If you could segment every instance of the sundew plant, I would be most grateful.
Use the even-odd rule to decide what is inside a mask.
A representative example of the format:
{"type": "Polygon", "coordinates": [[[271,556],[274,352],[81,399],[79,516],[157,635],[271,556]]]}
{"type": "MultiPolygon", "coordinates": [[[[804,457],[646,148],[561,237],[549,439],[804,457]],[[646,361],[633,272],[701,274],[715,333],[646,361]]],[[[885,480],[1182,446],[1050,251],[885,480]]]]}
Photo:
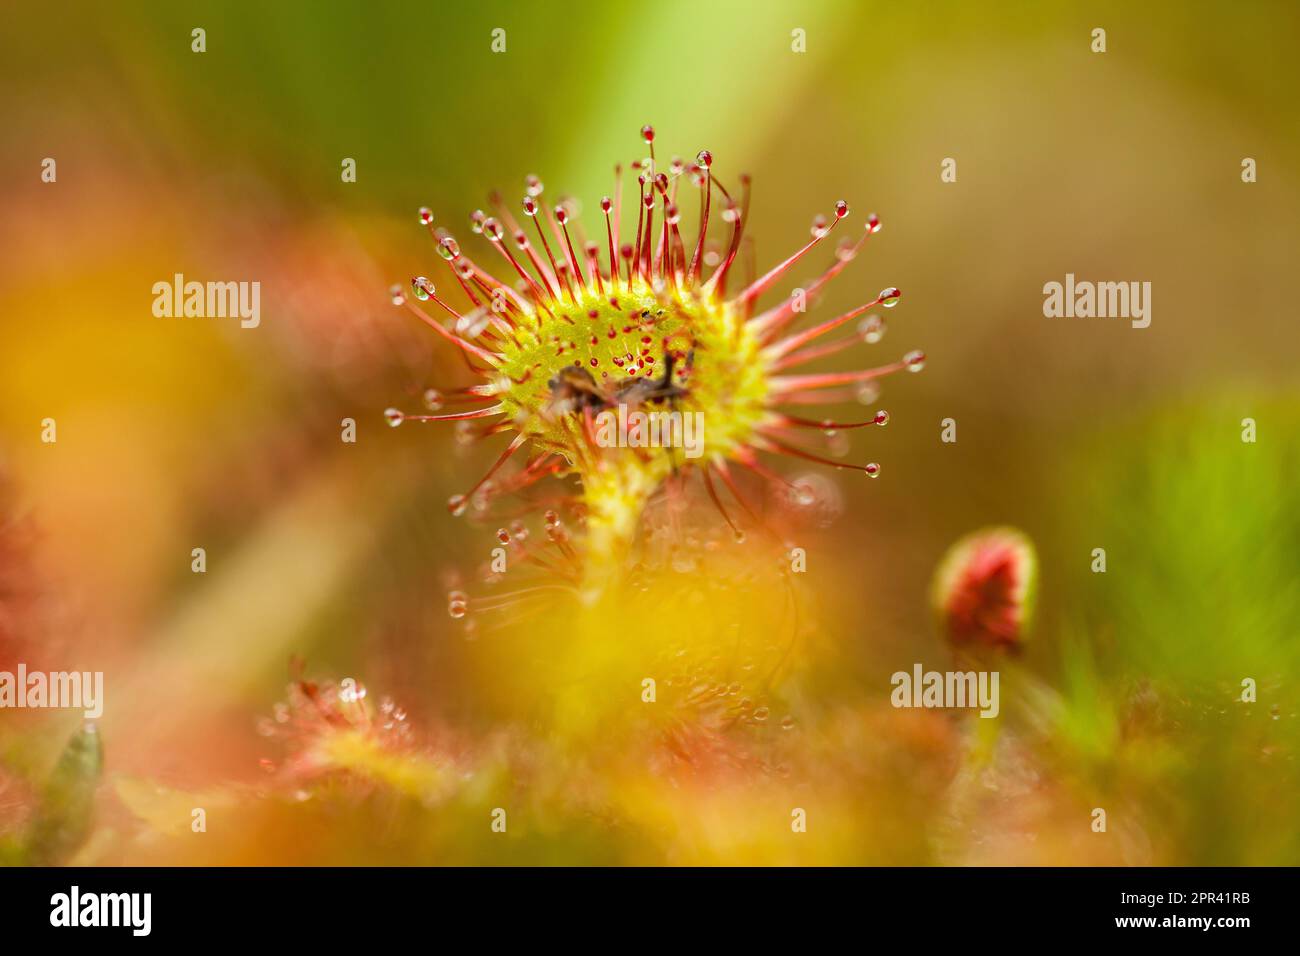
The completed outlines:
{"type": "Polygon", "coordinates": [[[800,458],[877,477],[882,466],[831,460],[806,447],[800,436],[887,424],[890,414],[881,409],[866,421],[840,422],[808,411],[846,403],[851,389],[904,369],[919,372],[926,356],[916,350],[889,364],[852,371],[808,373],[806,363],[880,339],[885,320],[872,310],[894,308],[902,293],[891,286],[859,306],[803,329],[797,323],[824,288],[844,270],[882,225],[875,215],[837,246],[831,263],[809,286],[763,309],[759,300],[851,215],[845,200],[812,221],[810,240],[762,275],[738,282],[738,260],[750,207],[750,180],[738,174],[727,188],[706,148],[689,164],[677,157],[658,170],[653,126],[640,130],[649,156],[630,164],[635,184],[633,240],[625,242],[622,166],[615,167],[616,193],[600,200],[603,230],[588,240],[572,212],[573,200],[546,205],[542,180],[530,174],[518,212],[534,228],[525,230],[498,194],[493,194],[493,216],[475,209],[470,226],[505,263],[507,284],[479,266],[425,206],[418,211],[468,306],[451,306],[425,275],[411,279],[411,295],[440,311],[432,316],[396,286],[391,295],[463,355],[475,384],[426,392],[426,403],[472,406],[436,414],[385,413],[392,426],[408,421],[473,423],[478,437],[508,435],[510,440],[486,476],[447,503],[452,515],[462,515],[477,494],[481,509],[494,497],[528,487],[549,476],[577,476],[581,493],[564,507],[581,517],[581,540],[570,545],[557,510],[546,512],[552,553],[537,556],[519,545],[517,556],[533,558],[598,596],[601,582],[624,569],[642,514],[655,494],[685,495],[693,485],[706,492],[739,543],[747,537],[719,496],[720,485],[734,496],[733,506],[755,515],[732,474],[740,468],[769,483],[790,484],[763,461],[773,455],[800,458]],[[595,413],[616,406],[664,406],[702,422],[703,447],[685,458],[678,447],[612,447],[597,434],[595,413]],[[682,235],[682,205],[698,208],[695,239],[689,242],[682,235]],[[517,452],[528,460],[507,478],[501,470],[517,452]],[[715,236],[725,228],[722,240],[708,243],[711,220],[715,236]]]}

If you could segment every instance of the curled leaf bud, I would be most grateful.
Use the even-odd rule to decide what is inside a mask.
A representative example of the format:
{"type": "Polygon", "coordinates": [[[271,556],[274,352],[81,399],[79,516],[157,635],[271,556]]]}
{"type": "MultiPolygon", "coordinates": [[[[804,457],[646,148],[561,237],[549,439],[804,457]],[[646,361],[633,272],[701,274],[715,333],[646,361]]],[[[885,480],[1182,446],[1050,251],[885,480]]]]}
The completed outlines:
{"type": "Polygon", "coordinates": [[[932,589],[932,601],[946,636],[952,645],[961,648],[983,647],[1019,650],[1025,640],[1032,615],[1037,573],[1037,561],[1032,542],[1020,531],[1006,526],[979,530],[962,538],[949,549],[936,571],[932,589]]]}

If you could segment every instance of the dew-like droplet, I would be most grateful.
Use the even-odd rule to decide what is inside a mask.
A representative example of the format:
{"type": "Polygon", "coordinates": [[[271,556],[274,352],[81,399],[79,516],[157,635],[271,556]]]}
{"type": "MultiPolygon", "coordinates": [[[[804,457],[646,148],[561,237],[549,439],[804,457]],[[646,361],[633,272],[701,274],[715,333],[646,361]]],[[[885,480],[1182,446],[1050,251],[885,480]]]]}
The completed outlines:
{"type": "Polygon", "coordinates": [[[494,217],[489,217],[483,220],[481,228],[481,232],[489,241],[496,242],[500,242],[502,238],[503,232],[499,223],[494,217]]]}
{"type": "Polygon", "coordinates": [[[522,207],[525,214],[530,217],[535,217],[538,211],[538,206],[535,200],[532,196],[526,196],[522,201],[522,207]]]}
{"type": "Polygon", "coordinates": [[[914,350],[909,352],[902,358],[909,372],[920,372],[924,366],[926,357],[924,352],[920,350],[914,350]]]}
{"type": "Polygon", "coordinates": [[[611,213],[613,203],[611,197],[606,196],[601,199],[600,206],[603,212],[607,214],[611,213]]]}
{"type": "Polygon", "coordinates": [[[481,308],[460,317],[455,321],[454,326],[456,332],[463,337],[471,339],[478,338],[485,330],[492,317],[492,313],[486,308],[481,308]]]}
{"type": "Polygon", "coordinates": [[[485,213],[481,210],[475,210],[470,217],[470,221],[471,231],[475,234],[483,234],[483,225],[486,219],[485,213]]]}
{"type": "Polygon", "coordinates": [[[766,706],[759,706],[752,711],[751,718],[755,721],[761,722],[766,720],[770,714],[770,709],[766,706]]]}
{"type": "Polygon", "coordinates": [[[484,481],[473,494],[470,501],[471,506],[478,512],[482,512],[486,511],[491,501],[492,496],[496,493],[496,481],[489,479],[484,481]]]}
{"type": "Polygon", "coordinates": [[[886,426],[890,420],[890,413],[884,409],[877,411],[873,419],[874,424],[878,426],[886,426]]]}
{"type": "Polygon", "coordinates": [[[868,217],[866,225],[866,231],[870,234],[878,233],[882,227],[882,225],[877,215],[873,213],[868,217]]]}
{"type": "Polygon", "coordinates": [[[383,413],[386,420],[390,427],[399,427],[403,422],[405,417],[403,412],[395,408],[388,408],[383,413]]]}
{"type": "Polygon", "coordinates": [[[792,730],[796,725],[795,717],[788,715],[781,720],[780,725],[783,730],[792,730]]]}
{"type": "Polygon", "coordinates": [[[566,207],[562,205],[555,205],[553,212],[557,222],[561,225],[567,224],[569,213],[566,207]]]}
{"type": "Polygon", "coordinates": [[[541,195],[544,190],[544,184],[537,175],[528,175],[525,180],[527,195],[534,197],[541,195]]]}
{"type": "Polygon", "coordinates": [[[880,475],[881,467],[878,463],[870,462],[863,467],[866,475],[871,478],[876,478],[880,475]]]}
{"type": "Polygon", "coordinates": [[[425,276],[413,277],[411,283],[413,293],[418,300],[425,301],[429,299],[434,290],[432,283],[425,276]]]}
{"type": "Polygon", "coordinates": [[[843,219],[849,214],[849,208],[847,202],[842,199],[835,204],[835,214],[837,219],[843,219]]]}
{"type": "Polygon", "coordinates": [[[879,298],[881,305],[885,308],[893,308],[898,302],[901,297],[901,291],[895,287],[889,287],[880,291],[879,298]]]}
{"type": "Polygon", "coordinates": [[[641,134],[644,141],[648,144],[653,143],[655,136],[655,131],[652,125],[647,124],[641,128],[641,134]]]}
{"type": "Polygon", "coordinates": [[[460,516],[464,514],[467,508],[468,504],[466,496],[462,494],[452,495],[448,500],[447,506],[450,513],[454,516],[460,516]]]}
{"type": "Polygon", "coordinates": [[[438,254],[446,260],[450,261],[459,258],[460,251],[458,243],[452,236],[445,236],[439,242],[437,248],[438,254]]]}
{"type": "Polygon", "coordinates": [[[418,211],[418,217],[421,224],[428,225],[432,223],[434,218],[432,210],[428,207],[420,207],[418,211]]]}
{"type": "Polygon", "coordinates": [[[509,544],[511,541],[511,534],[504,528],[500,528],[496,533],[497,539],[504,544],[509,544]]]}
{"type": "Polygon", "coordinates": [[[877,315],[868,315],[858,324],[858,331],[863,341],[869,344],[878,343],[883,337],[886,325],[885,320],[877,315]]]}
{"type": "Polygon", "coordinates": [[[455,619],[459,619],[464,618],[468,610],[468,597],[465,592],[457,590],[451,590],[448,595],[448,611],[450,616],[455,619]]]}
{"type": "Polygon", "coordinates": [[[705,169],[710,168],[713,160],[713,157],[710,151],[706,149],[701,149],[697,155],[697,162],[699,166],[705,169]]]}

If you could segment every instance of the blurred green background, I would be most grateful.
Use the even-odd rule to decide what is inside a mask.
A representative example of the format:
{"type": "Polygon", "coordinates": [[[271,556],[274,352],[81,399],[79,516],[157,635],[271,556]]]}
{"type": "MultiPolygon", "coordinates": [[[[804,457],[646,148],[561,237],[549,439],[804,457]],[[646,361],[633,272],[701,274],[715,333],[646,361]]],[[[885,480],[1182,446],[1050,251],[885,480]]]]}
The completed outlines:
{"type": "MultiPolygon", "coordinates": [[[[1141,835],[1098,861],[1293,863],[1300,859],[1296,772],[1300,543],[1298,334],[1292,288],[1300,189],[1296,4],[735,2],[591,3],[48,3],[9,10],[0,49],[5,255],[0,261],[0,461],[12,488],[8,505],[37,528],[28,556],[45,592],[40,622],[5,659],[108,672],[107,772],[199,789],[245,778],[264,749],[251,726],[280,694],[291,653],[326,674],[361,674],[424,718],[487,733],[522,716],[490,693],[491,651],[452,628],[445,593],[488,556],[492,530],[450,518],[443,502],[472,483],[497,450],[456,445],[449,430],[383,427],[382,409],[414,406],[426,386],[458,381],[458,361],[387,304],[386,286],[434,268],[414,209],[426,204],[479,260],[491,262],[465,224],[493,187],[513,202],[529,172],[594,213],[616,163],[640,158],[639,127],[654,123],[662,156],[711,149],[719,175],[753,174],[752,230],[760,269],[801,244],[813,215],[846,198],[856,220],[874,210],[885,228],[819,306],[828,317],[897,284],[904,296],[875,352],[882,364],[917,346],[929,355],[924,374],[884,385],[891,426],[854,435],[853,458],[883,463],[879,482],[840,479],[844,509],[831,528],[809,531],[820,633],[804,686],[828,710],[885,700],[891,670],[944,658],[925,598],[932,569],[953,539],[980,525],[1014,523],[1035,539],[1042,562],[1040,615],[1026,664],[1066,702],[1040,771],[1054,783],[1131,802],[1141,835]],[[260,280],[263,324],[153,318],[151,285],[179,272],[191,279],[260,280]],[[1153,323],[1044,318],[1041,287],[1070,271],[1082,279],[1151,281],[1153,323]],[[1156,743],[1126,746],[1135,698],[1161,701],[1156,743]],[[1257,706],[1234,705],[1243,676],[1259,681],[1257,706]],[[190,574],[190,548],[206,547],[210,572],[190,574]],[[340,418],[358,421],[357,445],[337,441],[340,418]],[[58,444],[40,443],[43,418],[57,419],[58,444]],[[58,183],[40,182],[42,158],[57,159],[58,183]],[[1095,547],[1107,548],[1107,574],[1088,571],[1095,547]],[[940,443],[940,420],[956,419],[958,442],[940,443]],[[1243,157],[1258,161],[1258,183],[1240,181],[1243,157]],[[342,158],[357,160],[357,182],[340,181],[342,158]],[[1093,28],[1107,30],[1107,53],[1090,51],[1093,28]],[[1258,442],[1240,441],[1244,417],[1257,420],[1258,442]],[[206,29],[206,53],[191,52],[192,28],[206,29]],[[957,160],[957,182],[940,182],[944,158],[957,160]],[[806,53],[791,52],[791,30],[806,30],[806,53]],[[493,29],[506,29],[506,53],[491,52],[493,29]]],[[[1034,843],[1008,823],[999,850],[942,852],[938,838],[875,848],[864,838],[822,862],[1088,862],[1050,838],[1034,843]]],[[[12,765],[49,766],[75,721],[4,715],[0,732],[12,765]]],[[[583,861],[588,831],[578,826],[537,858],[583,861]]],[[[107,839],[92,859],[128,863],[148,857],[136,846],[107,839]]],[[[905,759],[878,814],[904,813],[905,759]]],[[[1070,799],[1052,797],[1031,829],[1067,818],[1070,799]]],[[[711,860],[704,851],[648,860],[711,860]]],[[[1002,812],[1030,812],[1003,793],[1002,812]]]]}

